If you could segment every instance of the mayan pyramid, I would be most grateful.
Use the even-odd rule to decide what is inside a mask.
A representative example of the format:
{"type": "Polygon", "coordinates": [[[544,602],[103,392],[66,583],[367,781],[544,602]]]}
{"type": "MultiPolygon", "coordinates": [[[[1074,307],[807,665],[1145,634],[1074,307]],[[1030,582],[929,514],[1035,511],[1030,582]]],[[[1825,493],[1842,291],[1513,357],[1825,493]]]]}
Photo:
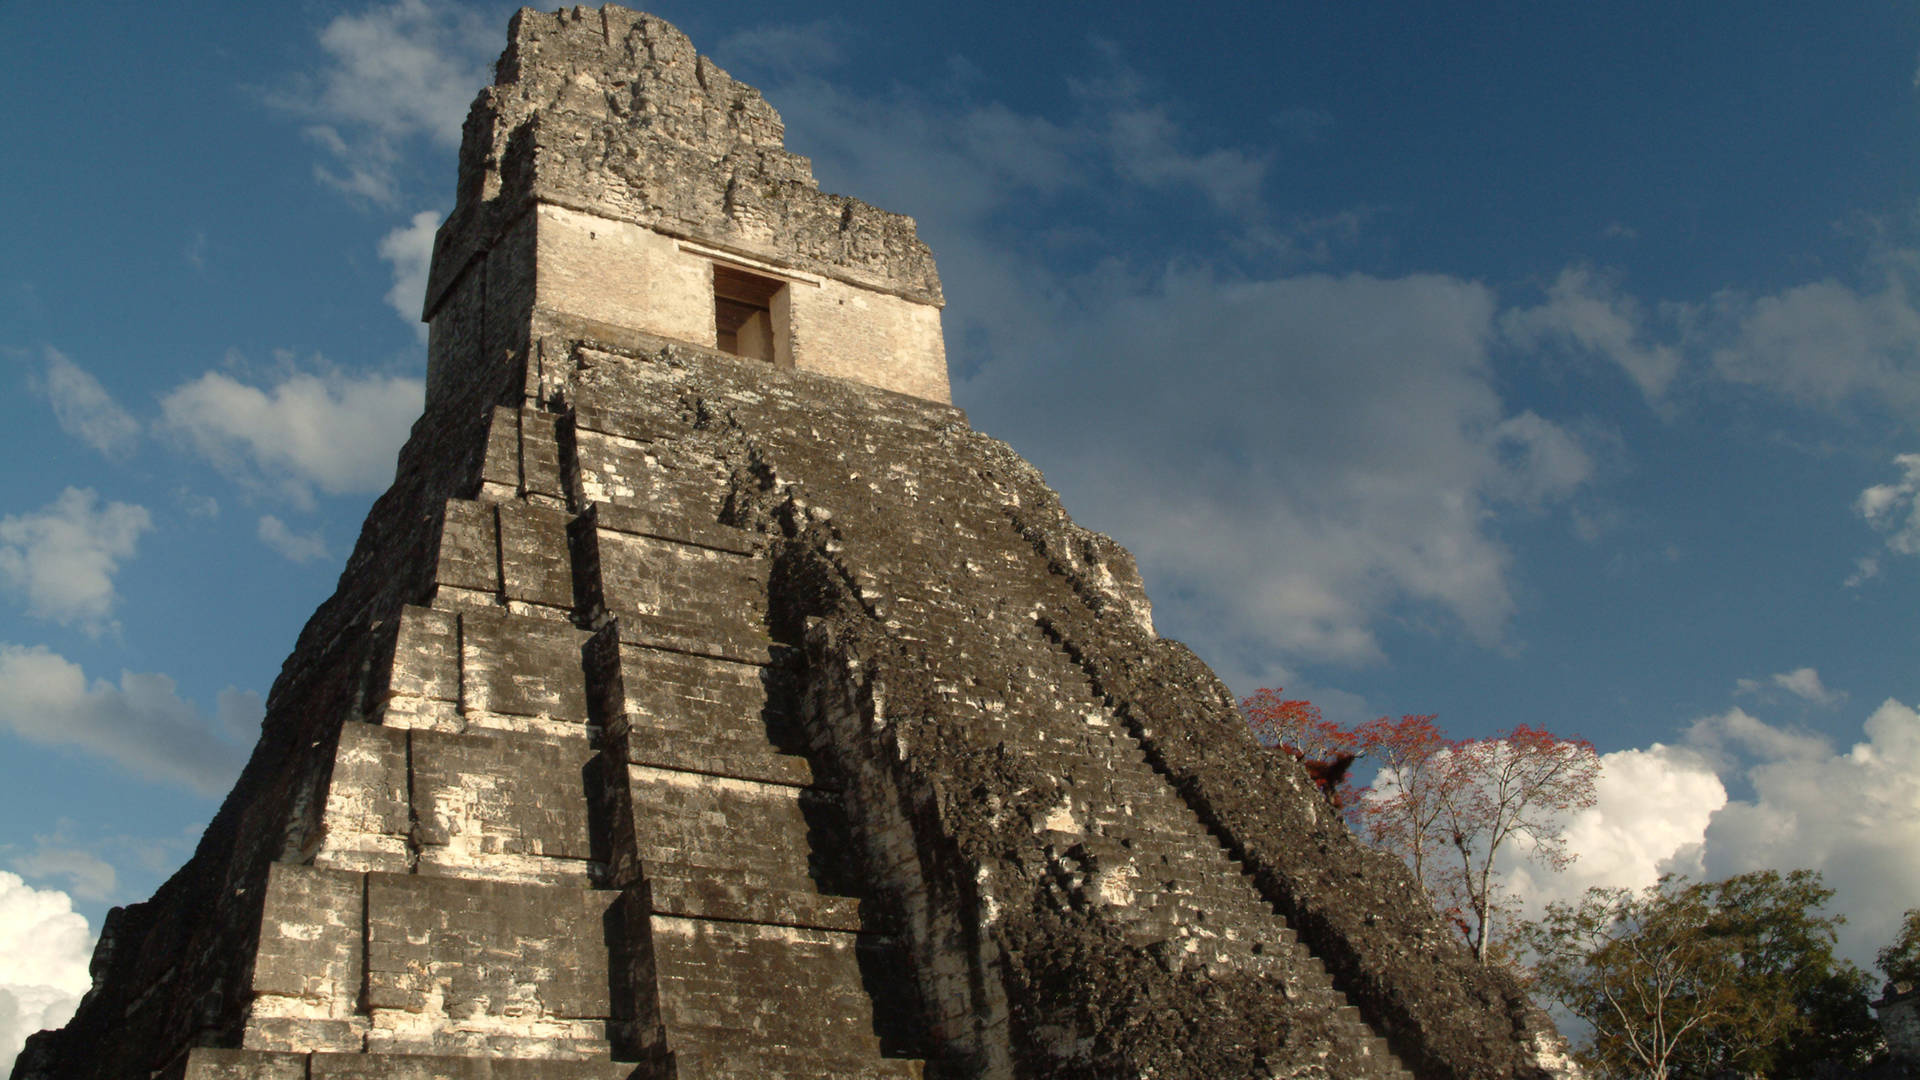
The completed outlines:
{"type": "Polygon", "coordinates": [[[984,1077],[1541,1077],[1563,1073],[1558,1037],[1508,979],[1475,966],[1396,860],[1359,846],[1293,763],[1254,744],[1226,687],[1181,644],[1156,637],[1139,575],[1126,551],[1071,522],[1036,470],[949,405],[938,275],[910,219],[819,191],[773,109],[657,18],[613,7],[516,15],[507,49],[465,124],[456,209],[439,233],[424,314],[431,326],[426,406],[331,598],[311,618],[271,692],[260,745],[189,862],[148,901],[110,914],[93,961],[95,986],[68,1027],[30,1041],[16,1080],[447,1080],[984,1077]]]}

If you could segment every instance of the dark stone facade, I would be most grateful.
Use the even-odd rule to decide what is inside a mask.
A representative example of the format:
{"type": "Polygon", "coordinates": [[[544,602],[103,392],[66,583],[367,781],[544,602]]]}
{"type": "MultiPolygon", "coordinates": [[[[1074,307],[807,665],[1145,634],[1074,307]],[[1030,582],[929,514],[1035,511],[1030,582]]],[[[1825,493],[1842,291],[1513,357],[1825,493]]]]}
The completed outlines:
{"type": "Polygon", "coordinates": [[[758,175],[761,258],[921,303],[938,302],[938,279],[908,220],[814,191],[802,160],[780,148],[778,116],[656,20],[614,9],[516,17],[514,43],[468,125],[459,208],[443,233],[431,307],[437,374],[394,484],[373,508],[336,593],[310,620],[271,694],[261,745],[189,863],[149,901],[112,914],[94,962],[95,987],[68,1028],[31,1039],[15,1080],[822,1077],[1543,1077],[1565,1073],[1559,1039],[1512,982],[1475,964],[1393,859],[1357,843],[1292,761],[1255,745],[1222,683],[1182,645],[1155,636],[1139,574],[1117,544],[1073,525],[1036,470],[946,405],[824,375],[783,369],[549,306],[516,238],[525,203],[555,198],[717,243],[758,175]],[[623,112],[633,153],[556,102],[590,84],[632,102],[680,101],[623,112]]]}

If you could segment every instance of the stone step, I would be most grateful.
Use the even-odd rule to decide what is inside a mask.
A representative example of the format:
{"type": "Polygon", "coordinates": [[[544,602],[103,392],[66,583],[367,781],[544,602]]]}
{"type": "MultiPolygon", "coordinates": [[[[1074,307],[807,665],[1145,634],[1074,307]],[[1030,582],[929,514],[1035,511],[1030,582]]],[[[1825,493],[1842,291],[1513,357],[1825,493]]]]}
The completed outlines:
{"type": "Polygon", "coordinates": [[[737,1031],[726,1029],[690,1029],[674,1032],[671,1049],[675,1080],[730,1080],[750,1077],[756,1080],[922,1080],[927,1066],[922,1059],[884,1056],[877,1049],[870,1052],[838,1052],[815,1046],[746,1045],[737,1031]]]}
{"type": "Polygon", "coordinates": [[[768,1046],[810,1051],[824,1058],[881,1059],[884,1050],[897,1049],[907,1019],[901,1012],[916,994],[890,940],[870,935],[821,929],[720,922],[655,915],[652,921],[652,950],[659,994],[659,1014],[669,1049],[707,1045],[731,1049],[768,1046]]]}
{"type": "Polygon", "coordinates": [[[746,739],[716,739],[689,732],[634,725],[624,731],[628,763],[716,776],[762,781],[796,787],[816,787],[814,770],[805,756],[777,751],[762,735],[757,744],[746,739]]]}
{"type": "Polygon", "coordinates": [[[850,931],[872,929],[873,916],[858,898],[823,893],[810,879],[779,879],[737,868],[644,861],[642,873],[648,885],[653,912],[663,914],[850,931]]]}

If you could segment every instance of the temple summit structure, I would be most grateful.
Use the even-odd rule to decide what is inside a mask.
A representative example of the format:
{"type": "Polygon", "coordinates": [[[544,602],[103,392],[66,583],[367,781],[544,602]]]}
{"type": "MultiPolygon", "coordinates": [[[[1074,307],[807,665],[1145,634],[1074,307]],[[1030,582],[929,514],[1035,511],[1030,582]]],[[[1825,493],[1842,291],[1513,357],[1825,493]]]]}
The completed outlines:
{"type": "Polygon", "coordinates": [[[949,405],[938,274],[910,219],[819,190],[772,107],[658,19],[613,6],[515,15],[496,79],[473,103],[460,152],[457,207],[438,234],[424,314],[431,327],[425,407],[331,597],[310,619],[270,693],[259,746],[188,863],[148,901],[110,914],[93,961],[94,987],[67,1028],[30,1039],[14,1080],[812,1080],[816,1078],[1541,1078],[1569,1074],[1562,1042],[1509,978],[1475,964],[1396,859],[1358,843],[1293,760],[1255,744],[1227,687],[1183,645],[1157,637],[1135,563],[1115,542],[1074,525],[1036,470],[949,405]]]}

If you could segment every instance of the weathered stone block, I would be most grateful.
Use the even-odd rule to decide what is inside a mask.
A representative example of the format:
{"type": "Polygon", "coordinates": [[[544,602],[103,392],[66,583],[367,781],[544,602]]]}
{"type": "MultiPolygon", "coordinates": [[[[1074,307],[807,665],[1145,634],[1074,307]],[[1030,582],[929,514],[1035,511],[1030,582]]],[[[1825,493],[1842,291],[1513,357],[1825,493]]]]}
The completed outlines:
{"type": "Polygon", "coordinates": [[[459,700],[459,642],[457,614],[409,605],[401,611],[394,659],[388,681],[390,695],[455,702],[459,700]]]}
{"type": "Polygon", "coordinates": [[[600,528],[595,539],[597,575],[588,587],[590,610],[602,611],[620,621],[622,639],[698,654],[750,662],[766,662],[773,647],[766,624],[768,561],[717,550],[600,528]]]}
{"type": "Polygon", "coordinates": [[[539,1035],[544,1020],[605,1019],[610,1015],[605,914],[618,894],[587,889],[375,873],[367,877],[367,1002],[371,1008],[398,1010],[451,1025],[460,1021],[505,1034],[539,1035]]]}
{"type": "Polygon", "coordinates": [[[354,1014],[364,971],[363,958],[364,877],[358,873],[276,863],[270,869],[252,980],[255,1001],[251,1010],[255,1016],[299,1016],[314,1019],[344,1020],[354,1014]]]}
{"type": "Polygon", "coordinates": [[[464,714],[491,713],[548,719],[568,723],[584,723],[588,719],[581,651],[589,634],[562,623],[497,611],[474,609],[461,613],[461,707],[464,714]]]}
{"type": "Polygon", "coordinates": [[[421,731],[413,733],[411,786],[420,872],[521,881],[571,880],[583,885],[592,873],[587,784],[582,771],[595,752],[585,738],[554,743],[521,735],[456,734],[421,731]]]}
{"type": "Polygon", "coordinates": [[[627,758],[632,763],[795,785],[809,785],[814,778],[796,717],[790,715],[789,674],[777,668],[637,646],[619,649],[622,724],[627,758]]]}
{"type": "Polygon", "coordinates": [[[567,498],[567,485],[562,466],[559,430],[562,418],[555,414],[533,409],[523,409],[520,422],[522,491],[537,504],[564,509],[567,498]]]}
{"type": "Polygon", "coordinates": [[[669,1048],[679,1053],[736,1048],[750,1061],[757,1049],[778,1047],[820,1059],[857,1058],[880,1068],[881,1026],[867,984],[861,934],[829,930],[723,922],[655,915],[651,923],[662,1019],[669,1048]]]}
{"type": "Polygon", "coordinates": [[[491,594],[499,591],[499,563],[498,540],[494,509],[491,503],[450,500],[446,505],[435,580],[438,584],[461,590],[491,594]]]}
{"type": "Polygon", "coordinates": [[[407,871],[410,861],[409,842],[412,808],[409,786],[408,732],[401,728],[350,722],[341,726],[321,829],[322,841],[314,863],[323,868],[362,871],[366,870],[407,871]]]}
{"type": "Polygon", "coordinates": [[[631,765],[628,774],[634,836],[644,875],[655,885],[657,903],[670,894],[682,913],[724,918],[806,923],[818,920],[834,926],[858,925],[852,904],[815,902],[815,896],[850,893],[845,825],[830,795],[795,787],[631,765]]]}
{"type": "Polygon", "coordinates": [[[303,1054],[266,1052],[249,1050],[196,1047],[189,1051],[179,1080],[308,1080],[307,1057],[303,1054]]]}
{"type": "Polygon", "coordinates": [[[519,494],[522,484],[520,431],[520,409],[497,405],[491,412],[481,473],[482,489],[490,502],[513,498],[519,494]]]}
{"type": "Polygon", "coordinates": [[[568,515],[565,511],[516,501],[498,507],[503,595],[509,603],[520,602],[566,611],[574,605],[574,589],[568,543],[568,515]]]}
{"type": "Polygon", "coordinates": [[[301,1080],[653,1080],[653,1073],[630,1062],[549,1060],[405,1054],[397,1053],[353,1054],[315,1053],[300,1075],[301,1080]]]}

